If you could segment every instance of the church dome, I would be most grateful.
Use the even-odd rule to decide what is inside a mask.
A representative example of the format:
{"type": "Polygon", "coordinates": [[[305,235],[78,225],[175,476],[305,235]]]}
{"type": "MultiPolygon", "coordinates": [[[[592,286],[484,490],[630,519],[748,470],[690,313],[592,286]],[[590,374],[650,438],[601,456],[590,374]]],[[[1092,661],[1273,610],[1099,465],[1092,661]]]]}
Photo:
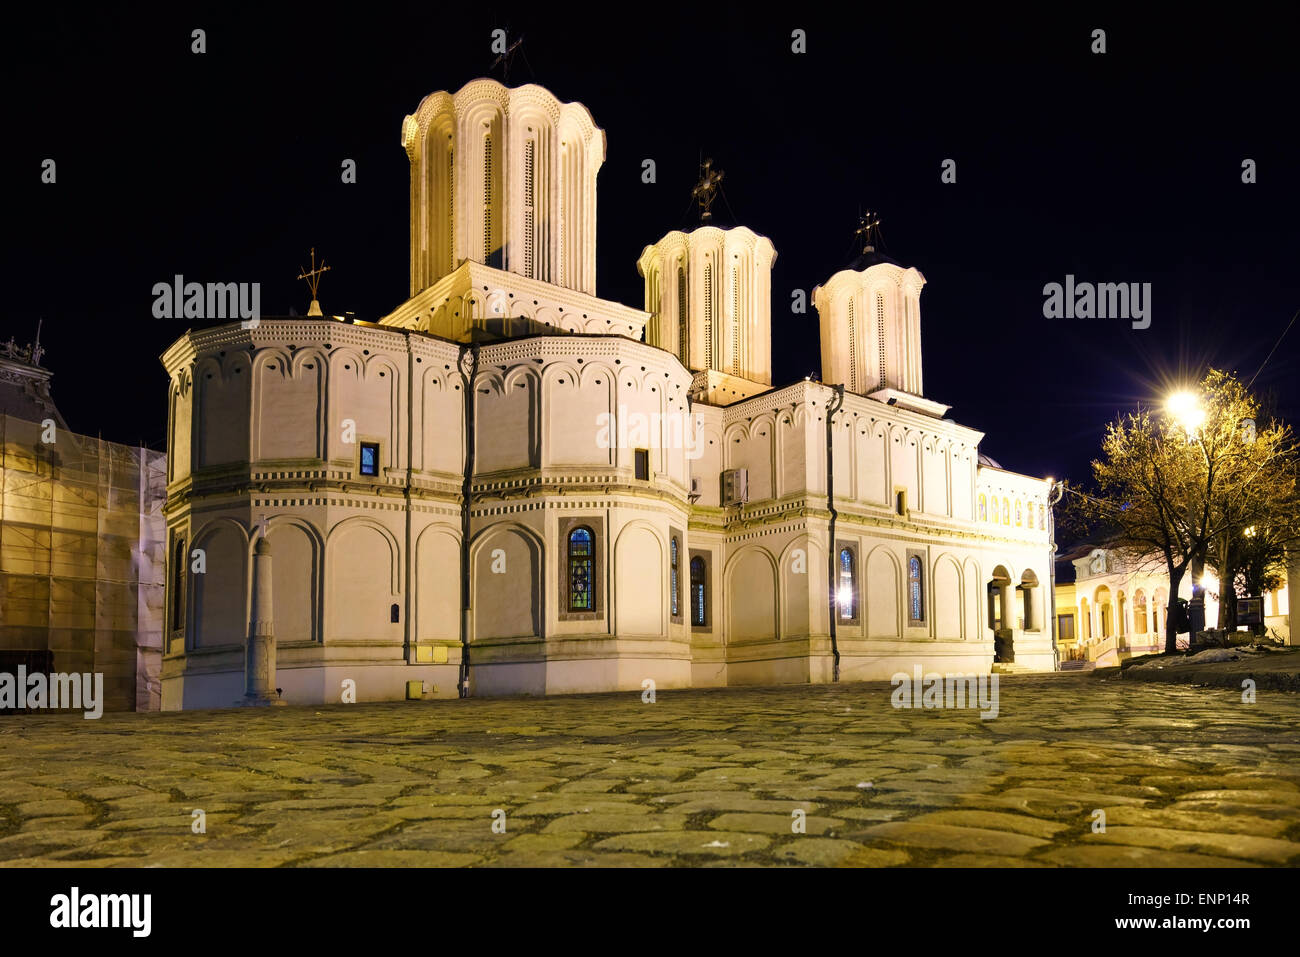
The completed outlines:
{"type": "Polygon", "coordinates": [[[410,163],[410,292],[413,296],[469,260],[592,295],[595,291],[596,175],[605,158],[605,136],[582,103],[563,103],[549,91],[533,83],[511,89],[492,79],[477,79],[453,94],[441,90],[426,96],[402,124],[402,143],[410,163]]]}

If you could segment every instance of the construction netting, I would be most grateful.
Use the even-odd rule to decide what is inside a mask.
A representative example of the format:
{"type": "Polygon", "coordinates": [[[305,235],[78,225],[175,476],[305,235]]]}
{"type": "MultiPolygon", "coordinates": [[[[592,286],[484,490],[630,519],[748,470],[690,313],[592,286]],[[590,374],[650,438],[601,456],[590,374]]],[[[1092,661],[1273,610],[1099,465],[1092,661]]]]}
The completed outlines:
{"type": "Polygon", "coordinates": [[[11,662],[43,660],[56,672],[103,673],[105,710],[155,710],[159,708],[164,603],[166,455],[147,448],[127,446],[54,429],[52,421],[40,424],[0,414],[0,671],[14,671],[11,662]]]}

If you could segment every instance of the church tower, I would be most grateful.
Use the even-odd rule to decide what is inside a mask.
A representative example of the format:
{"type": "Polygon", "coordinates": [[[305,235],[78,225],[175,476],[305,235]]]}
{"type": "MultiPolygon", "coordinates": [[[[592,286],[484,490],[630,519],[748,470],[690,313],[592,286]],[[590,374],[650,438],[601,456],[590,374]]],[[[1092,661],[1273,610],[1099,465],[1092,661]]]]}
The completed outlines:
{"type": "Polygon", "coordinates": [[[869,212],[861,220],[858,232],[863,244],[861,255],[850,265],[813,290],[813,299],[820,318],[822,377],[826,384],[843,384],[848,392],[869,396],[887,390],[918,398],[923,396],[919,298],[925,279],[916,268],[903,268],[876,251],[879,220],[869,212]]]}
{"type": "Polygon", "coordinates": [[[674,353],[686,368],[703,375],[707,400],[723,404],[763,391],[771,385],[771,270],[777,254],[770,240],[743,226],[725,229],[711,225],[708,207],[720,176],[706,161],[696,196],[701,198],[701,226],[688,232],[671,231],[653,245],[645,247],[636,265],[645,282],[645,310],[652,315],[646,330],[647,342],[674,353]]]}
{"type": "Polygon", "coordinates": [[[469,82],[456,93],[438,92],[428,95],[402,124],[402,142],[410,164],[410,293],[413,297],[468,260],[595,296],[596,177],[605,157],[605,135],[582,104],[560,102],[552,93],[534,83],[511,89],[489,78],[469,82]]]}

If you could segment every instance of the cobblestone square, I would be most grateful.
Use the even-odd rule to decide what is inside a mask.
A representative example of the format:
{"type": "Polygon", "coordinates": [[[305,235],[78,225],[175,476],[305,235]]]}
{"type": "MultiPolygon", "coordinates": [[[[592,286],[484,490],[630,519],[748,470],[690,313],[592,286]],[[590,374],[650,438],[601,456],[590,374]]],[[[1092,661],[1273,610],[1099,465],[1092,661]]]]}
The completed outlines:
{"type": "Polygon", "coordinates": [[[7,866],[838,866],[1135,866],[1180,867],[1295,866],[1300,855],[1300,696],[1263,691],[1253,705],[1229,689],[1127,682],[1094,674],[1003,677],[997,718],[983,721],[978,710],[895,710],[886,682],[659,692],[653,704],[633,694],[343,705],[329,707],[139,714],[9,716],[0,722],[0,862],[7,866]]]}

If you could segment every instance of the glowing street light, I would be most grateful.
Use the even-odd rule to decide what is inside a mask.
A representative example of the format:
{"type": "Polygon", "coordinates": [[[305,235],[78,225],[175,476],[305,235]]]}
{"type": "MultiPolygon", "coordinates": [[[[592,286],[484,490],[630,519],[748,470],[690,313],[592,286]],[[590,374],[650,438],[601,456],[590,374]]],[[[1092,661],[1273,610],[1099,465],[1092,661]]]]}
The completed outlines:
{"type": "Polygon", "coordinates": [[[1204,424],[1206,417],[1205,410],[1201,407],[1199,399],[1195,394],[1187,391],[1180,391],[1169,396],[1165,405],[1166,410],[1188,434],[1194,433],[1204,424]]]}

